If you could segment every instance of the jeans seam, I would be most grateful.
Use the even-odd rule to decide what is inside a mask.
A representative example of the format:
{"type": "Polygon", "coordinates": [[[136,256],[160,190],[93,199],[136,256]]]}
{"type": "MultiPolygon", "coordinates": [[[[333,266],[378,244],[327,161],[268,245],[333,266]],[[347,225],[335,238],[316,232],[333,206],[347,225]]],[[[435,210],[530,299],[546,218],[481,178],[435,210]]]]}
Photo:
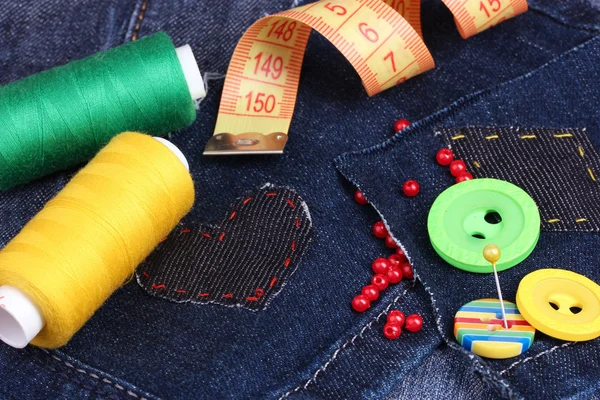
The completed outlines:
{"type": "Polygon", "coordinates": [[[127,29],[124,42],[131,40],[136,40],[140,30],[142,21],[145,18],[148,0],[136,0],[136,4],[129,20],[128,28],[127,29]]]}
{"type": "Polygon", "coordinates": [[[145,16],[148,3],[149,0],[143,0],[142,4],[141,5],[140,10],[134,30],[131,37],[131,40],[134,41],[137,39],[142,22],[145,16]]]}
{"type": "Polygon", "coordinates": [[[572,28],[587,32],[593,33],[597,33],[600,31],[600,27],[596,25],[592,25],[578,24],[569,23],[549,13],[543,9],[539,8],[534,5],[529,4],[529,9],[545,16],[562,25],[572,28]]]}
{"type": "Polygon", "coordinates": [[[148,397],[157,398],[155,395],[142,394],[138,389],[136,394],[134,386],[128,383],[122,382],[122,385],[116,382],[117,379],[106,373],[98,370],[92,371],[92,368],[84,364],[78,360],[74,360],[81,365],[76,366],[72,363],[63,359],[55,354],[63,354],[57,351],[50,351],[46,349],[40,348],[40,350],[46,354],[48,358],[60,363],[69,368],[69,370],[74,371],[94,379],[98,383],[115,388],[126,394],[132,398],[136,398],[140,400],[149,400],[148,397]],[[105,378],[110,376],[111,379],[105,378]],[[102,377],[100,375],[103,375],[107,377],[102,377]]]}
{"type": "Polygon", "coordinates": [[[405,296],[408,291],[415,287],[416,280],[412,282],[411,286],[407,288],[390,302],[386,308],[384,309],[375,317],[369,322],[356,334],[335,350],[325,363],[318,368],[312,376],[305,383],[301,383],[293,389],[288,391],[279,398],[279,400],[287,398],[292,394],[308,388],[312,383],[316,381],[317,377],[321,372],[325,372],[328,367],[339,355],[342,351],[351,345],[354,345],[354,341],[358,338],[362,338],[362,334],[387,313],[388,313],[392,306],[405,296]]]}
{"type": "Polygon", "coordinates": [[[515,362],[500,372],[500,376],[504,374],[515,367],[521,364],[524,364],[528,362],[536,359],[540,357],[551,353],[559,349],[569,347],[576,344],[578,342],[567,342],[560,345],[556,346],[532,356],[515,362]]]}

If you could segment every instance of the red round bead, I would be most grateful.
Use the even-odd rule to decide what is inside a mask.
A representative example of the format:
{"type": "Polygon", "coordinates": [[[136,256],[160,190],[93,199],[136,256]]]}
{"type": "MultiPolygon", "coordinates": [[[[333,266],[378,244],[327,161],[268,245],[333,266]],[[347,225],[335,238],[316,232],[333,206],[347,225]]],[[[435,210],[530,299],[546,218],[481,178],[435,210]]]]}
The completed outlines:
{"type": "Polygon", "coordinates": [[[388,234],[387,230],[384,225],[383,222],[379,221],[373,225],[372,230],[373,234],[378,238],[385,239],[385,238],[388,234]]]}
{"type": "Polygon", "coordinates": [[[443,166],[447,166],[450,165],[454,158],[454,155],[452,151],[448,148],[442,148],[437,152],[436,156],[436,160],[439,164],[443,166]]]}
{"type": "Polygon", "coordinates": [[[396,121],[394,125],[394,132],[398,132],[406,128],[410,125],[410,122],[408,120],[404,119],[399,119],[401,120],[396,121]]]}
{"type": "Polygon", "coordinates": [[[361,205],[365,205],[369,203],[368,202],[362,193],[358,190],[356,190],[354,197],[356,202],[361,205]]]}
{"type": "Polygon", "coordinates": [[[406,262],[400,267],[404,278],[409,279],[413,279],[414,277],[414,275],[412,267],[410,263],[406,262]]]}
{"type": "Polygon", "coordinates": [[[396,339],[400,336],[402,331],[401,326],[395,323],[386,323],[383,329],[384,336],[388,339],[392,340],[396,339]]]}
{"type": "Polygon", "coordinates": [[[390,263],[387,259],[381,257],[376,259],[375,259],[373,263],[372,264],[372,269],[375,274],[386,274],[390,268],[391,264],[390,263]]]}
{"type": "Polygon", "coordinates": [[[407,317],[406,316],[405,327],[406,329],[411,332],[418,332],[416,331],[422,330],[421,329],[423,325],[422,317],[420,315],[416,314],[412,314],[407,317]]]}
{"type": "Polygon", "coordinates": [[[385,237],[385,245],[389,248],[396,248],[397,246],[393,238],[389,235],[385,237]]]}
{"type": "Polygon", "coordinates": [[[376,287],[379,291],[385,290],[388,286],[389,282],[387,276],[383,274],[375,274],[377,275],[373,276],[371,281],[372,285],[376,287]]]}
{"type": "Polygon", "coordinates": [[[355,311],[359,312],[363,312],[367,310],[370,306],[370,302],[369,298],[365,295],[364,294],[360,294],[355,297],[352,301],[352,307],[355,311]]]}
{"type": "Polygon", "coordinates": [[[408,180],[404,183],[403,187],[403,191],[405,195],[409,197],[413,197],[417,195],[419,193],[420,187],[417,181],[413,180],[408,180]]]}
{"type": "Polygon", "coordinates": [[[401,257],[406,261],[407,259],[406,255],[401,247],[397,247],[396,250],[396,254],[397,254],[401,257]]]}
{"type": "Polygon", "coordinates": [[[474,179],[473,178],[472,174],[468,172],[465,172],[457,177],[456,178],[456,183],[460,183],[464,181],[470,180],[474,179]]]}
{"type": "Polygon", "coordinates": [[[379,295],[379,290],[373,285],[368,285],[362,288],[362,295],[367,296],[368,300],[372,301],[377,300],[377,299],[379,295]]]}
{"type": "Polygon", "coordinates": [[[461,160],[456,160],[452,161],[449,168],[450,168],[450,172],[453,176],[457,177],[466,172],[466,164],[461,160]]]}
{"type": "Polygon", "coordinates": [[[393,254],[389,256],[388,256],[387,260],[388,260],[391,266],[396,267],[401,267],[402,263],[405,261],[403,257],[397,254],[393,254]]]}
{"type": "Polygon", "coordinates": [[[398,310],[393,310],[391,311],[390,311],[387,317],[387,322],[390,323],[394,323],[403,326],[405,322],[405,316],[403,312],[398,310]]]}
{"type": "Polygon", "coordinates": [[[402,280],[403,276],[402,270],[398,267],[391,267],[387,272],[387,276],[389,283],[393,284],[397,284],[398,283],[402,280]]]}

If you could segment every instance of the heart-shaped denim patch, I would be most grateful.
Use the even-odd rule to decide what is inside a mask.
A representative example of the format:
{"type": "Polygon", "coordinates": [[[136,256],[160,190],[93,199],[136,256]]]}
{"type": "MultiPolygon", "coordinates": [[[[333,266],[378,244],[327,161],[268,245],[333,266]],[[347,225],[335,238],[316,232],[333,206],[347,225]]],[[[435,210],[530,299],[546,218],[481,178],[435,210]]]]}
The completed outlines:
{"type": "Polygon", "coordinates": [[[281,289],[297,267],[313,236],[313,226],[307,205],[297,193],[289,188],[267,185],[234,202],[224,220],[216,226],[209,226],[204,224],[180,226],[161,242],[157,248],[136,270],[138,284],[151,295],[176,302],[211,303],[241,306],[255,311],[264,308],[281,289]]]}

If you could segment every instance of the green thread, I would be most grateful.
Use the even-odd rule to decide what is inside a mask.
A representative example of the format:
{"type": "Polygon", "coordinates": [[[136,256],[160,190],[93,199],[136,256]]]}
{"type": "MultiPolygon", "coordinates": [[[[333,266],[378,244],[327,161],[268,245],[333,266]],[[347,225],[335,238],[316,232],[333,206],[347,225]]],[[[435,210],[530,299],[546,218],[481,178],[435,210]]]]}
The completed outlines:
{"type": "Polygon", "coordinates": [[[195,108],[173,45],[169,37],[163,31],[153,35],[63,66],[31,76],[0,88],[0,189],[6,189],[81,163],[90,159],[114,136],[124,131],[135,131],[156,135],[163,135],[191,124],[195,118],[195,108]]]}

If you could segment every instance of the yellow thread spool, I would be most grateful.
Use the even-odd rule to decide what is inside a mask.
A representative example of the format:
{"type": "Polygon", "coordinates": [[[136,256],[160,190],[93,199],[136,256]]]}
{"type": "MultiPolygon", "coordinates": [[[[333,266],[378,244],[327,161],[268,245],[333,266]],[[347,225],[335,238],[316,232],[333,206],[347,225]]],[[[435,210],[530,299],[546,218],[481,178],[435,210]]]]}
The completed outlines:
{"type": "MultiPolygon", "coordinates": [[[[42,209],[0,253],[0,289],[10,286],[25,293],[33,303],[26,312],[34,315],[36,305],[46,324],[30,343],[41,347],[54,348],[64,345],[83,325],[114,291],[127,280],[137,266],[174,227],[191,208],[194,200],[194,186],[183,160],[170,143],[161,143],[153,138],[142,134],[128,132],[117,136],[69,182],[61,192],[42,209]]],[[[11,291],[3,300],[0,292],[0,334],[5,331],[4,341],[16,347],[22,347],[29,341],[24,332],[19,331],[18,319],[11,312],[11,291]],[[14,337],[6,337],[7,328],[14,337]]]]}

